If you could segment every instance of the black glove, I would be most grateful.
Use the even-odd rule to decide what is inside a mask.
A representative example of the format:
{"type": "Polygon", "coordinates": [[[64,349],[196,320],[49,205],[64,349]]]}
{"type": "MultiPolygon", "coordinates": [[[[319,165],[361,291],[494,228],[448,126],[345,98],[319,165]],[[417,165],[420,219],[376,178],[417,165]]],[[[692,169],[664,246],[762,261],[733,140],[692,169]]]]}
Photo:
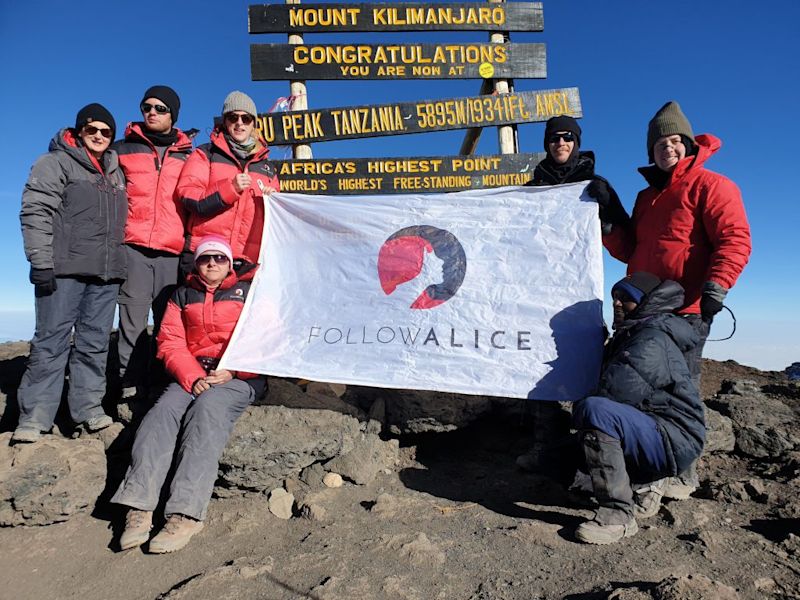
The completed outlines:
{"type": "Polygon", "coordinates": [[[189,251],[185,251],[181,253],[179,260],[180,280],[184,281],[187,277],[194,269],[194,254],[189,251]]]}
{"type": "Polygon", "coordinates": [[[604,179],[598,178],[594,178],[589,184],[586,189],[587,194],[591,197],[598,203],[600,220],[605,223],[620,225],[626,224],[630,219],[614,189],[604,179]]]}
{"type": "Polygon", "coordinates": [[[708,323],[712,322],[715,315],[721,311],[723,307],[723,303],[705,292],[701,297],[700,306],[702,320],[708,323]]]}
{"type": "Polygon", "coordinates": [[[57,282],[53,269],[38,269],[31,267],[29,275],[30,282],[35,285],[35,296],[39,297],[51,295],[57,288],[57,282]]]}

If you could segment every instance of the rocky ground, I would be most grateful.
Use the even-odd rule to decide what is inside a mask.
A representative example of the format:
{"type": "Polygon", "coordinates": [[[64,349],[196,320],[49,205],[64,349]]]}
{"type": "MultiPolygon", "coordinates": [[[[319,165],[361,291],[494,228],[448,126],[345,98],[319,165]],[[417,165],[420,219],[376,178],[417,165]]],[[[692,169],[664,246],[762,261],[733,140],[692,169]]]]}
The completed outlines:
{"type": "Polygon", "coordinates": [[[265,598],[278,600],[427,599],[504,600],[565,599],[654,600],[800,598],[800,388],[783,373],[759,371],[730,362],[704,361],[703,392],[709,415],[708,451],[700,463],[701,487],[689,501],[667,501],[657,516],[640,523],[640,533],[621,544],[604,547],[582,545],[573,540],[573,527],[593,513],[568,492],[573,448],[566,443],[550,453],[539,473],[522,472],[513,459],[528,448],[536,432],[530,404],[493,398],[355,388],[343,389],[272,379],[270,394],[242,417],[224,454],[206,528],[185,549],[173,555],[148,555],[146,549],[117,552],[116,542],[123,513],[106,501],[124,472],[135,414],[126,406],[109,406],[121,421],[99,435],[82,435],[61,418],[58,431],[33,446],[8,446],[15,421],[15,390],[23,369],[27,344],[4,344],[0,350],[0,510],[0,598],[171,599],[265,598]]]}

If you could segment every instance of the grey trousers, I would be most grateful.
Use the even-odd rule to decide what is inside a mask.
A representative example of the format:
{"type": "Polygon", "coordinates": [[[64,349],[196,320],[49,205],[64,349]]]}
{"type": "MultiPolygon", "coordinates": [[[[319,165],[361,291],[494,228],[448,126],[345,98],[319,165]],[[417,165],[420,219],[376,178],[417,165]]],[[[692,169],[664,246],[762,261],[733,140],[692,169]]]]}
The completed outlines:
{"type": "Polygon", "coordinates": [[[65,368],[69,364],[69,382],[68,402],[72,419],[78,424],[104,414],[101,403],[106,391],[106,368],[110,334],[113,322],[119,284],[103,282],[95,279],[65,278],[57,278],[57,288],[52,294],[36,298],[36,327],[27,367],[18,389],[18,399],[20,411],[19,425],[47,431],[52,427],[61,399],[64,384],[65,368]],[[74,327],[73,344],[70,348],[70,336],[74,327]]]}
{"type": "Polygon", "coordinates": [[[227,383],[213,387],[195,398],[176,383],[170,385],[152,408],[147,413],[137,431],[132,451],[131,464],[120,486],[110,501],[141,510],[153,511],[157,506],[161,490],[166,481],[174,456],[176,465],[164,514],[180,514],[204,521],[215,482],[217,478],[218,462],[236,421],[255,397],[254,389],[245,381],[234,379],[227,383]]]}
{"type": "Polygon", "coordinates": [[[119,327],[118,350],[120,366],[120,377],[125,387],[146,383],[147,374],[155,355],[153,343],[147,333],[148,317],[152,307],[154,324],[153,341],[157,333],[170,296],[177,285],[179,256],[136,246],[128,245],[126,249],[128,269],[127,279],[121,286],[119,296],[119,327]]]}

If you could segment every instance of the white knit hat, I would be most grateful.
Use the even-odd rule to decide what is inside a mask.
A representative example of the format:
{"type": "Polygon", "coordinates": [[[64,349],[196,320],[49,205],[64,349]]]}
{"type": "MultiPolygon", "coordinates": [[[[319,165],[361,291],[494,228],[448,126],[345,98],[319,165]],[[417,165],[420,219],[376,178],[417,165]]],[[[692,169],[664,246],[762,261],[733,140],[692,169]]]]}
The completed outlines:
{"type": "Polygon", "coordinates": [[[194,253],[194,260],[206,253],[211,252],[224,254],[228,258],[229,262],[233,261],[232,251],[228,243],[222,238],[218,236],[213,236],[204,236],[200,241],[194,253]]]}
{"type": "Polygon", "coordinates": [[[257,118],[257,109],[254,101],[245,93],[238,91],[232,91],[225,99],[222,110],[222,115],[235,111],[243,111],[257,118]]]}

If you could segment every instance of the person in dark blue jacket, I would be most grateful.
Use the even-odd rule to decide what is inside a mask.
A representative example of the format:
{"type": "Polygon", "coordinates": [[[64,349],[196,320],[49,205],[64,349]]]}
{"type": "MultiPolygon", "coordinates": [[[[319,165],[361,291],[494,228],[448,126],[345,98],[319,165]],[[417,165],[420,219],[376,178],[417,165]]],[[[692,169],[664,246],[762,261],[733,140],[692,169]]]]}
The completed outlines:
{"type": "Polygon", "coordinates": [[[580,431],[584,455],[599,508],[593,520],[582,523],[576,530],[576,537],[585,543],[608,544],[633,535],[639,530],[636,519],[651,516],[658,512],[667,479],[684,470],[701,455],[705,437],[704,412],[683,353],[698,343],[698,335],[686,321],[673,313],[684,302],[684,291],[679,283],[644,272],[637,272],[616,283],[612,289],[615,333],[607,345],[597,394],[575,403],[572,423],[580,431]]]}

